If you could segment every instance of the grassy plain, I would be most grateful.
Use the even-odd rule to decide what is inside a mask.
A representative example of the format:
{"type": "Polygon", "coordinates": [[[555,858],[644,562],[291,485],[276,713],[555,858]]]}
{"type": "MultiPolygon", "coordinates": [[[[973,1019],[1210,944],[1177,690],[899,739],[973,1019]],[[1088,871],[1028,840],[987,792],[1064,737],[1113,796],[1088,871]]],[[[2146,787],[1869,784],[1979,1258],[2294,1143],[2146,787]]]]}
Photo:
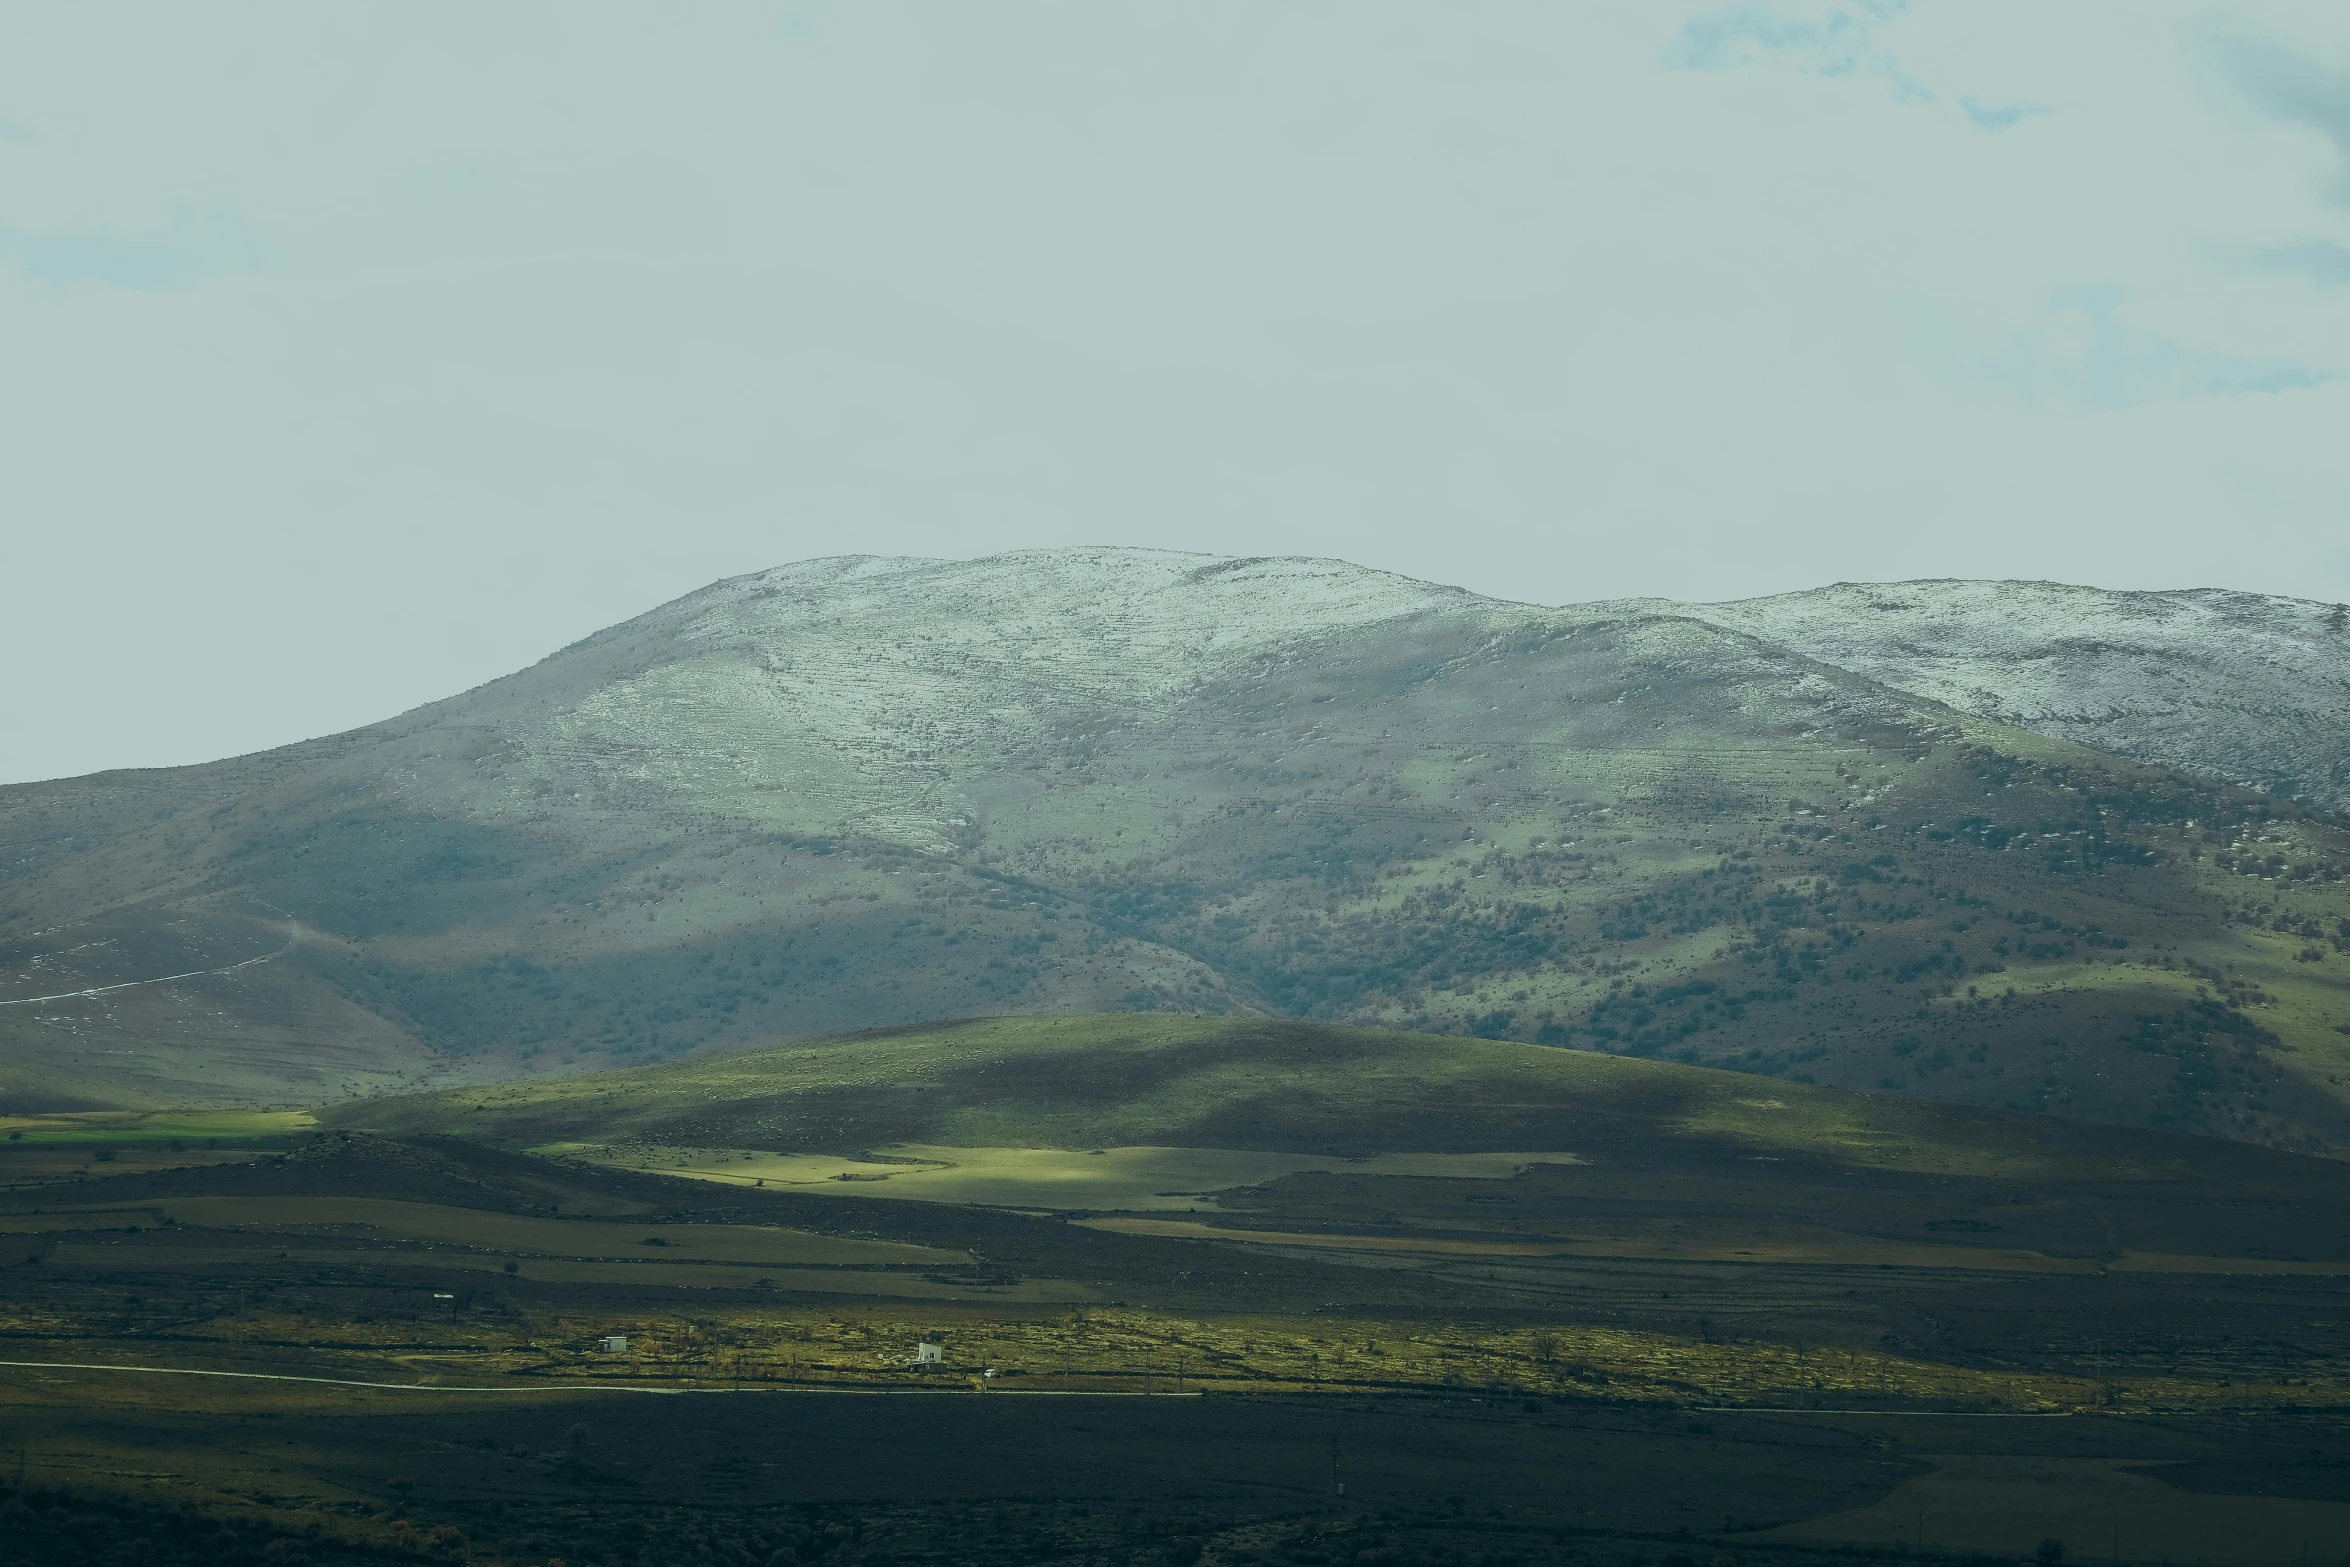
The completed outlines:
{"type": "MultiPolygon", "coordinates": [[[[1297,1154],[1336,1159],[1484,1152],[1534,1162],[1545,1145],[1583,1158],[1587,1138],[1730,1139],[1764,1153],[1833,1157],[1869,1168],[1952,1175],[2145,1175],[2178,1168],[2202,1144],[2087,1125],[1546,1046],[1240,1018],[1125,1015],[991,1019],[799,1044],[625,1071],[360,1102],[321,1111],[322,1124],[403,1134],[438,1130],[503,1147],[597,1149],[596,1157],[654,1166],[654,1149],[705,1153],[855,1156],[890,1146],[1088,1151],[1116,1146],[1297,1154]]],[[[785,1171],[859,1174],[819,1162],[785,1171]]]]}
{"type": "MultiPolygon", "coordinates": [[[[251,1547],[289,1537],[319,1561],[343,1551],[497,1563],[693,1564],[710,1541],[804,1561],[1245,1563],[1349,1556],[1398,1564],[1486,1555],[1602,1567],[1724,1550],[1776,1563],[1880,1537],[1903,1485],[1953,1454],[2085,1455],[2202,1463],[2332,1441],[2349,1414],[2349,1176],[2339,1164],[2220,1142],[2023,1119],[1965,1169],[1948,1157],[1970,1113],[1816,1088],[1774,1109],[1715,1094],[1711,1073],[1592,1056],[1572,1137],[1577,1163],[1461,1148],[1342,1157],[1258,1149],[897,1149],[890,1181],[756,1188],[714,1165],[694,1180],[429,1136],[386,1137],[341,1127],[176,1170],[70,1170],[0,1197],[0,1409],[45,1530],[97,1508],[153,1542],[187,1502],[251,1547]],[[1170,1215],[1144,1187],[1169,1169],[1246,1178],[1170,1215]],[[968,1168],[925,1200],[875,1197],[908,1171],[968,1168]],[[990,1204],[1022,1180],[1057,1193],[1051,1212],[990,1204]],[[918,1339],[946,1345],[943,1365],[908,1365],[918,1339]]],[[[2214,1567],[2267,1567],[2269,1546],[2335,1496],[2327,1469],[2264,1499],[2235,1477],[2160,1494],[2237,1532],[2214,1567]]],[[[2061,1485],[2033,1493],[2078,1531],[2108,1480],[2059,1465],[2061,1485]]]]}
{"type": "Polygon", "coordinates": [[[1573,1164],[1579,1157],[1566,1152],[1380,1153],[1352,1159],[1247,1149],[1115,1147],[1080,1150],[1045,1148],[973,1148],[934,1144],[887,1144],[866,1158],[740,1150],[554,1143],[528,1152],[666,1175],[745,1186],[905,1200],[982,1204],[1023,1209],[1214,1210],[1217,1192],[1307,1172],[1413,1176],[1469,1180],[1505,1180],[1538,1163],[1573,1164]]]}
{"type": "MultiPolygon", "coordinates": [[[[505,1564],[689,1567],[712,1540],[755,1561],[870,1563],[1465,1561],[1676,1567],[1674,1553],[1793,1563],[1852,1544],[1915,1551],[1916,1510],[1979,1504],[2081,1538],[2116,1486],[2138,1487],[2214,1567],[2268,1567],[2278,1542],[2350,1505],[2339,1474],[2297,1456],[2350,1430],[2350,1165],[2255,1146],[1523,1044],[1232,1018],[998,1018],[594,1076],[345,1105],[299,1133],[266,1121],[243,1149],[139,1144],[177,1167],[93,1161],[24,1174],[0,1199],[0,1413],[27,1458],[30,1490],[68,1474],[150,1538],[181,1501],[331,1553],[400,1552],[505,1564]],[[2248,1451],[2271,1456],[2256,1480],[2225,1466],[2248,1451]],[[942,1364],[909,1364],[920,1340],[945,1345],[942,1364]]],[[[2006,1551],[2011,1530],[1983,1523],[1963,1540],[2006,1551]]]]}
{"type": "Polygon", "coordinates": [[[249,1147],[265,1145],[298,1135],[316,1124],[313,1116],[303,1111],[198,1110],[158,1112],[110,1111],[65,1112],[36,1115],[0,1115],[0,1138],[29,1147],[150,1147],[161,1145],[175,1150],[190,1145],[249,1147]]]}

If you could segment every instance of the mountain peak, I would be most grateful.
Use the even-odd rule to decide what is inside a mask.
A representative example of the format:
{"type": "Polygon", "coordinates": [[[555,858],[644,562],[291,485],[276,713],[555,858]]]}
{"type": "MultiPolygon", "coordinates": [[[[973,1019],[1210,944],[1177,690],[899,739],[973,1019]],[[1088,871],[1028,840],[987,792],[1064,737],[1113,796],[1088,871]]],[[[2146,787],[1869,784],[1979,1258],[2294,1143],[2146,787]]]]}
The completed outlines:
{"type": "Polygon", "coordinates": [[[473,693],[331,740],[205,768],[2,790],[0,1077],[50,1094],[330,1098],[363,1087],[482,1081],[974,1014],[1120,1010],[1263,1014],[1571,1044],[1947,1097],[2286,1139],[2350,1137],[2333,955],[2350,840],[2319,817],[2115,756],[2117,750],[2295,791],[2343,754],[2341,637],[2322,607],[2228,595],[2130,596],[2049,584],[1858,584],[1727,605],[1523,606],[1335,561],[1076,548],[960,561],[847,556],[746,574],[671,602],[473,693]],[[2290,1045],[2250,1075],[2211,1076],[2222,1035],[2245,1053],[2290,1045]]]}

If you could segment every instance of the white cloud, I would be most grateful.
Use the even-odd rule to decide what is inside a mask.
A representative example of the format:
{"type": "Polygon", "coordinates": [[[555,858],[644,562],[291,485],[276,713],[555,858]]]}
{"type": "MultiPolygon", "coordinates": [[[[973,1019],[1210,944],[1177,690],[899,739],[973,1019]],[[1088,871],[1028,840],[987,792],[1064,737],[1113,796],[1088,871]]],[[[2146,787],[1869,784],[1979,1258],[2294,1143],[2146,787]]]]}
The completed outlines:
{"type": "Polygon", "coordinates": [[[1912,10],[1907,0],[1854,0],[1850,3],[1801,6],[1744,3],[1687,18],[1666,57],[1671,64],[1694,70],[1722,70],[1757,64],[1778,66],[1821,77],[1863,76],[1881,82],[1902,102],[1933,103],[1940,96],[1910,73],[1879,40],[1884,26],[1912,10]]]}

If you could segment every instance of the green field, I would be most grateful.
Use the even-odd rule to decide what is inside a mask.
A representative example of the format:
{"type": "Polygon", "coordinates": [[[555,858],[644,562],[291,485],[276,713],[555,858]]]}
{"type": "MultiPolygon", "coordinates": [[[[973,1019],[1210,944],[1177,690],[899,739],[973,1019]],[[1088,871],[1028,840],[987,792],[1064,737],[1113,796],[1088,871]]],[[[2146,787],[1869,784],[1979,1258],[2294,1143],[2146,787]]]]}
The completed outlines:
{"type": "Polygon", "coordinates": [[[2210,1567],[2295,1567],[2276,1552],[2350,1503],[2325,1462],[2350,1414],[2350,1165],[2261,1147],[1538,1046],[1253,1020],[1124,1015],[1000,1020],[323,1110],[315,1127],[236,1149],[23,1147],[0,1212],[0,1402],[37,1508],[9,1539],[155,1538],[189,1515],[332,1562],[338,1549],[515,1566],[700,1562],[704,1548],[834,1562],[1258,1564],[1271,1560],[1669,1567],[1675,1551],[1821,1567],[1848,1545],[1913,1555],[1922,1512],[1930,1550],[2015,1551],[2019,1526],[2093,1555],[2092,1523],[2117,1500],[2210,1567]]]}
{"type": "MultiPolygon", "coordinates": [[[[439,1132],[506,1147],[593,1151],[597,1160],[717,1171],[772,1156],[779,1179],[865,1174],[913,1184],[947,1179],[900,1168],[828,1163],[894,1147],[1058,1151],[1091,1157],[1092,1148],[1181,1148],[1350,1160],[1386,1155],[1494,1154],[1529,1163],[1532,1148],[1579,1154],[1627,1135],[1723,1141],[1918,1174],[2146,1178],[2180,1173],[2203,1145],[2047,1117],[1982,1111],[1672,1064],[1515,1043],[1233,1018],[1114,1015],[998,1019],[784,1046],[692,1062],[351,1104],[320,1111],[321,1124],[397,1134],[439,1132]]],[[[1054,1162],[1063,1175],[1084,1176],[1090,1165],[1054,1162]]]]}
{"type": "Polygon", "coordinates": [[[8,1116],[0,1115],[0,1138],[30,1147],[141,1147],[188,1145],[254,1146],[295,1136],[316,1124],[312,1114],[296,1111],[183,1110],[151,1113],[104,1111],[8,1116]]]}
{"type": "Polygon", "coordinates": [[[663,1262],[854,1266],[955,1265],[966,1260],[958,1253],[880,1242],[851,1240],[768,1226],[700,1225],[688,1233],[661,1227],[552,1219],[432,1204],[343,1195],[208,1196],[161,1200],[123,1207],[85,1206],[45,1210],[35,1217],[0,1217],[0,1230],[77,1231],[100,1226],[110,1217],[154,1227],[310,1236],[355,1236],[456,1246],[486,1253],[574,1259],[645,1259],[652,1247],[663,1262]]]}
{"type": "Polygon", "coordinates": [[[869,1158],[740,1150],[552,1143],[530,1152],[667,1175],[759,1188],[1034,1209],[1213,1210],[1216,1192],[1309,1172],[1505,1181],[1533,1164],[1579,1162],[1565,1152],[1384,1153],[1353,1160],[1243,1149],[1115,1147],[1084,1150],[903,1144],[881,1147],[869,1158]]]}

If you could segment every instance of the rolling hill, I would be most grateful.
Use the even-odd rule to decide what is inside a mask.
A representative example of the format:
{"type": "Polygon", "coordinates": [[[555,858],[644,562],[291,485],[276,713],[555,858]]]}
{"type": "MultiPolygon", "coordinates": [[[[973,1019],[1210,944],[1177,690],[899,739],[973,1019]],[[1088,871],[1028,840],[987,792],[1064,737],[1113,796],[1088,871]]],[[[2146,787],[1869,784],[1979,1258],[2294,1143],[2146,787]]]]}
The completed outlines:
{"type": "Polygon", "coordinates": [[[1823,1160],[1842,1168],[2014,1180],[2174,1178],[2246,1163],[2207,1144],[2128,1129],[1790,1082],[1760,1086],[1751,1075],[1525,1044],[1257,1018],[1115,1014],[1004,1018],[869,1032],[616,1071],[352,1102],[320,1111],[320,1124],[397,1137],[445,1136],[507,1150],[660,1147],[850,1154],[893,1146],[1093,1150],[1098,1144],[1305,1153],[1361,1162],[1396,1153],[1552,1155],[1559,1164],[1638,1158],[1645,1165],[1714,1161],[1722,1148],[1823,1160]]]}
{"type": "MultiPolygon", "coordinates": [[[[2191,1522],[2201,1557],[2259,1567],[2344,1511],[2335,1437],[2350,1399],[2350,1163],[2214,1139],[1539,1046],[1264,1018],[1131,1014],[1010,1017],[844,1036],[635,1068],[349,1103],[318,1114],[11,1118],[0,1179],[0,1319],[12,1346],[0,1400],[29,1458],[14,1482],[73,1479],[11,1522],[32,1552],[99,1534],[62,1505],[109,1508],[132,1556],[192,1507],[236,1508],[247,1557],[263,1522],[316,1550],[357,1537],[414,1560],[466,1541],[503,1559],[628,1559],[661,1528],[698,1550],[805,1560],[792,1517],[858,1518],[835,1561],[940,1557],[948,1535],[1002,1542],[1003,1525],[941,1511],[944,1484],[1073,1526],[1107,1516],[1155,1560],[1173,1523],[1261,1560],[1266,1517],[1323,1520],[1294,1556],[1327,1554],[1332,1528],[1415,1507],[1430,1529],[1460,1526],[1467,1496],[1494,1498],[1450,1561],[1523,1540],[1530,1558],[1583,1564],[1711,1539],[1745,1552],[1793,1538],[1884,1543],[1924,1476],[1985,1555],[2016,1556],[2051,1514],[2109,1525],[2115,1464],[2170,1476],[2132,1488],[2129,1527],[2172,1540],[2191,1522]],[[1190,1509],[1233,1487],[1234,1522],[1136,1511],[1170,1473],[1190,1509]],[[911,1454],[925,1477],[916,1533],[891,1516],[911,1454]],[[1340,1462],[1358,1515],[1313,1504],[1340,1462]],[[202,1126],[245,1134],[243,1148],[177,1148],[202,1126]],[[1188,1451],[1227,1455],[1204,1481],[1188,1451]]],[[[1032,1531],[984,1559],[1036,1558],[1032,1531]]]]}
{"type": "MultiPolygon", "coordinates": [[[[1974,702],[1828,636],[1833,614],[1631,605],[1542,610],[1334,563],[1074,549],[956,562],[856,559],[810,562],[716,584],[470,693],[353,733],[206,766],[0,789],[0,1090],[14,1105],[311,1104],[400,1089],[505,1082],[972,1015],[1121,1011],[1289,1018],[1530,1042],[2321,1149],[2350,1137],[2342,1074],[2350,1059],[2350,836],[2327,810],[2282,797],[2282,774],[2177,753],[2136,761],[2110,725],[2093,746],[2005,697],[1974,702]]],[[[2246,711],[2283,711],[2305,668],[2229,656],[2226,628],[2210,633],[2212,685],[2246,711]]],[[[2307,605],[2301,645],[2328,657],[2325,614],[2307,605]]]]}

